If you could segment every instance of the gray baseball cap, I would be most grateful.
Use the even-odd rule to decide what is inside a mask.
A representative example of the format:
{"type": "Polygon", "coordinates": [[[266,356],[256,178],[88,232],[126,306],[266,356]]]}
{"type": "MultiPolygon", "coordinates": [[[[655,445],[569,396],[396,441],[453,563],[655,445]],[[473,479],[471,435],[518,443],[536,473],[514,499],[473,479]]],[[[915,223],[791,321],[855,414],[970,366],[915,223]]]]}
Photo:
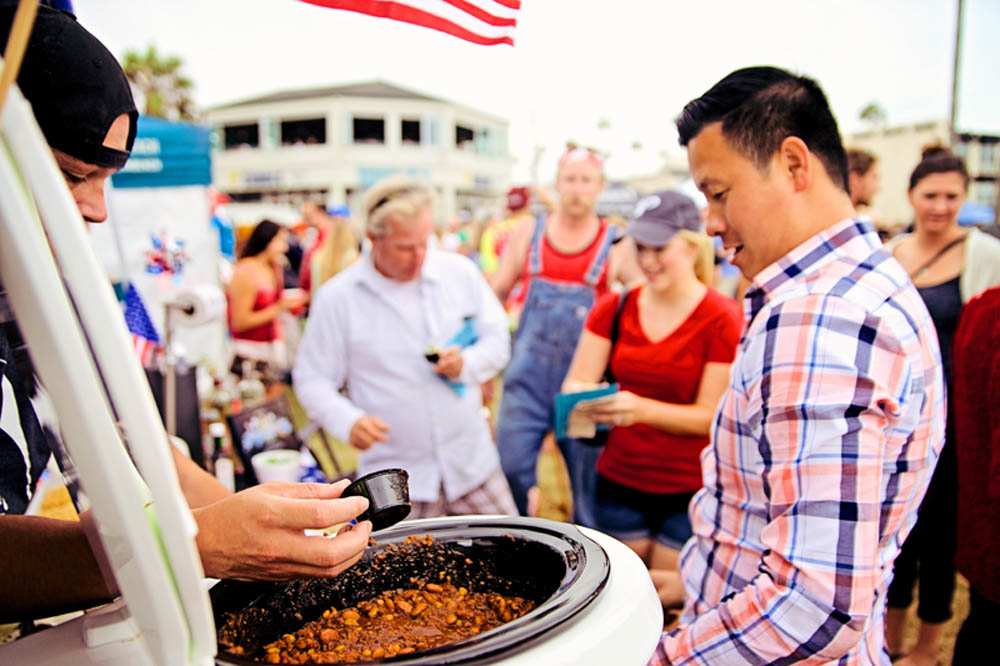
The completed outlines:
{"type": "Polygon", "coordinates": [[[698,209],[693,200],[677,191],[669,190],[655,193],[639,200],[626,233],[639,244],[655,247],[664,247],[678,230],[698,231],[702,230],[702,220],[698,209]]]}

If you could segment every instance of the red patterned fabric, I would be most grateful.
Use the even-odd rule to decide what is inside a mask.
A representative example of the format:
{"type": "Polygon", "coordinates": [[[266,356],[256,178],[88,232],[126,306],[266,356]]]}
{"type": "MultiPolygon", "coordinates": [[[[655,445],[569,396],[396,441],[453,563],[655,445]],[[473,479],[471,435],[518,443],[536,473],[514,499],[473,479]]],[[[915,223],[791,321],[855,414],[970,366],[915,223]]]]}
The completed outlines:
{"type": "Polygon", "coordinates": [[[956,557],[956,566],[979,593],[994,602],[1000,602],[1000,506],[1000,287],[995,287],[970,300],[965,306],[954,340],[954,375],[951,399],[955,418],[958,465],[958,549],[956,557]]]}

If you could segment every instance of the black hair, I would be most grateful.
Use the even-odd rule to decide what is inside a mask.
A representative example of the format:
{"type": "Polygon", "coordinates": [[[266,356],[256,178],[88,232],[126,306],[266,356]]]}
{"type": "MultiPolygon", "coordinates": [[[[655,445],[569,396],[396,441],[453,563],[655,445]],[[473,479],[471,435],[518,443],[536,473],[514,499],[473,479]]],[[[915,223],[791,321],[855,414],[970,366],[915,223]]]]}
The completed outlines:
{"type": "Polygon", "coordinates": [[[848,192],[847,160],[837,125],[825,95],[815,80],[772,67],[752,67],[734,71],[718,82],[700,97],[687,104],[676,122],[682,146],[687,146],[708,124],[721,121],[723,134],[735,149],[750,159],[761,169],[766,168],[783,141],[790,136],[799,137],[820,161],[832,181],[848,192]]]}
{"type": "Polygon", "coordinates": [[[911,174],[909,182],[909,190],[912,191],[921,180],[930,175],[938,173],[958,173],[963,179],[965,187],[967,188],[970,178],[964,161],[945,147],[937,144],[924,147],[921,160],[911,174]]]}
{"type": "Polygon", "coordinates": [[[262,253],[276,236],[283,230],[282,226],[270,220],[266,219],[258,223],[253,230],[250,235],[240,254],[240,258],[245,258],[254,257],[262,253]]]}
{"type": "Polygon", "coordinates": [[[870,152],[860,149],[849,149],[847,152],[848,168],[849,172],[862,176],[866,175],[877,161],[877,158],[870,152]]]}

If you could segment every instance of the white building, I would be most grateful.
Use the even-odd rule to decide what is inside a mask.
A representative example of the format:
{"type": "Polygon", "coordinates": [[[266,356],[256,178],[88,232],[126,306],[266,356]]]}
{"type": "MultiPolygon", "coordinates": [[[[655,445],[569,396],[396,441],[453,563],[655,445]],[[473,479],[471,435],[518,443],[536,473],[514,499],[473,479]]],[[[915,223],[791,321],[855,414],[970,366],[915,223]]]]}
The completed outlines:
{"type": "Polygon", "coordinates": [[[962,133],[958,135],[958,144],[955,149],[956,153],[965,159],[968,167],[971,180],[968,200],[995,207],[1000,200],[1000,136],[976,135],[962,133]]]}
{"type": "Polygon", "coordinates": [[[508,149],[508,122],[502,118],[380,81],[357,84],[279,92],[216,106],[206,112],[207,121],[217,132],[212,174],[215,186],[238,202],[255,202],[263,206],[281,204],[296,208],[307,198],[331,203],[356,203],[354,196],[388,175],[403,174],[426,180],[439,193],[439,215],[447,220],[463,209],[473,210],[498,203],[509,184],[513,161],[508,149]]]}
{"type": "Polygon", "coordinates": [[[881,189],[871,203],[872,214],[892,226],[906,226],[912,219],[913,215],[908,196],[908,183],[911,172],[920,161],[923,148],[928,145],[937,143],[947,145],[951,142],[947,121],[936,121],[917,124],[873,129],[848,136],[845,142],[846,147],[863,149],[875,155],[878,160],[877,164],[881,178],[881,189]]]}
{"type": "MultiPolygon", "coordinates": [[[[951,135],[947,121],[939,120],[917,124],[880,128],[848,135],[846,142],[847,147],[864,149],[877,156],[881,177],[881,190],[872,203],[872,210],[876,216],[894,224],[906,225],[912,220],[913,214],[908,198],[908,183],[912,171],[920,161],[923,148],[931,144],[951,145],[951,135]]],[[[952,148],[956,154],[964,158],[970,175],[968,200],[994,207],[997,201],[997,180],[1000,175],[1000,137],[962,134],[952,148]]]]}

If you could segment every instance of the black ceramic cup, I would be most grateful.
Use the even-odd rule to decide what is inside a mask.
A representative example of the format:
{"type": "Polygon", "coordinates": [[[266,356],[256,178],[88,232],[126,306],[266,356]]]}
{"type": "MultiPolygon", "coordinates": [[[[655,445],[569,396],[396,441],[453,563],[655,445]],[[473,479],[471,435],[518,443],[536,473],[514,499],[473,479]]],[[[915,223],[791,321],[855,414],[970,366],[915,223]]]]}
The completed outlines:
{"type": "Polygon", "coordinates": [[[345,489],[341,497],[358,496],[368,498],[369,508],[356,518],[358,522],[370,520],[375,531],[387,528],[401,521],[409,515],[411,508],[409,500],[408,473],[402,469],[387,469],[368,474],[356,480],[345,489]]]}

